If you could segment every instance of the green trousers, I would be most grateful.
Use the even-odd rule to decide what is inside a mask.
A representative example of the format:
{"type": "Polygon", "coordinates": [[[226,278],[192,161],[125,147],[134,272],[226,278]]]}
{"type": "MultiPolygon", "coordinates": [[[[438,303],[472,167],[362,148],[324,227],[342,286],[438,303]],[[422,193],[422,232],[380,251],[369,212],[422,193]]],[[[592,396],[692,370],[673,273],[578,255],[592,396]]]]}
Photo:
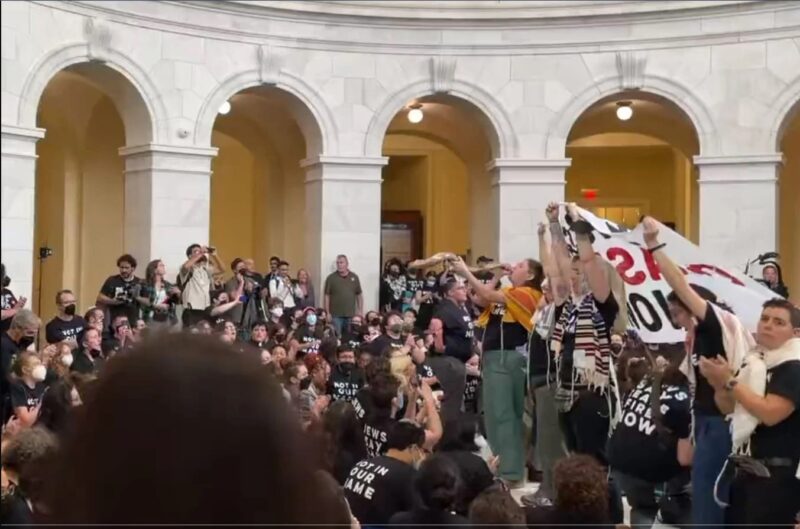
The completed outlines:
{"type": "Polygon", "coordinates": [[[482,382],[483,410],[488,441],[494,454],[500,456],[499,476],[509,481],[518,481],[525,479],[525,428],[523,422],[524,404],[526,380],[526,358],[515,350],[505,351],[494,350],[483,353],[482,382]]]}

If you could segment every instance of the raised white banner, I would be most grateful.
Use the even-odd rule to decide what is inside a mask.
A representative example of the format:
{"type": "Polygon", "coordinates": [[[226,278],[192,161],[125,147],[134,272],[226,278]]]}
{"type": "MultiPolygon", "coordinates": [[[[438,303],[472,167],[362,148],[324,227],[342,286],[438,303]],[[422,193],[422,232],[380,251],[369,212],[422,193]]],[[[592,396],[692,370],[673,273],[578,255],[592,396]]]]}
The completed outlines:
{"type": "MultiPolygon", "coordinates": [[[[632,231],[599,217],[584,209],[578,208],[580,215],[593,226],[595,238],[594,248],[603,258],[613,265],[625,283],[628,309],[628,326],[637,331],[645,343],[671,343],[683,341],[685,334],[683,329],[675,327],[670,318],[666,298],[672,290],[663,278],[655,261],[646,249],[640,224],[632,231]]],[[[715,259],[703,254],[700,248],[669,228],[660,223],[659,241],[666,244],[665,251],[687,276],[688,282],[708,289],[716,295],[719,301],[728,305],[750,331],[755,331],[764,301],[778,296],[762,284],[743,274],[714,264],[715,259]]]]}

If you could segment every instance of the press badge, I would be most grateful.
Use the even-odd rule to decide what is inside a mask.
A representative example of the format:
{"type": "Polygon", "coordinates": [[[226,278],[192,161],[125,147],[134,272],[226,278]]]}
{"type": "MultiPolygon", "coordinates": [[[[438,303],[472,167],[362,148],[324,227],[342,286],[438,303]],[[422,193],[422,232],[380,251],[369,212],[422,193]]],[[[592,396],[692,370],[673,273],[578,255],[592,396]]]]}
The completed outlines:
{"type": "Polygon", "coordinates": [[[588,365],[586,351],[581,349],[576,349],[573,354],[573,364],[575,368],[584,369],[588,368],[588,365]]]}

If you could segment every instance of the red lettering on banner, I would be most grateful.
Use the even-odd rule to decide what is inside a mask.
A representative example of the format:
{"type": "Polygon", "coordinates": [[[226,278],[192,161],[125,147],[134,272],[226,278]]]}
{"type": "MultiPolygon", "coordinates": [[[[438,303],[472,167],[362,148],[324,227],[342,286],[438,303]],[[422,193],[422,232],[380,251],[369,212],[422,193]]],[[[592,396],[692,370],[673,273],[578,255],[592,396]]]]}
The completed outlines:
{"type": "Polygon", "coordinates": [[[641,285],[646,279],[646,274],[641,271],[637,271],[631,275],[628,274],[635,264],[632,256],[626,249],[619,247],[612,247],[607,250],[606,255],[609,261],[613,263],[617,257],[621,257],[622,261],[619,263],[614,265],[619,275],[627,284],[634,285],[641,285]]]}
{"type": "Polygon", "coordinates": [[[714,265],[702,264],[692,264],[687,266],[689,271],[702,275],[711,276],[712,272],[728,279],[734,284],[738,286],[745,286],[743,282],[725,270],[714,265]]]}
{"type": "Polygon", "coordinates": [[[641,250],[648,270],[651,278],[657,281],[661,280],[660,270],[657,263],[655,261],[651,252],[643,248],[641,250]]]}

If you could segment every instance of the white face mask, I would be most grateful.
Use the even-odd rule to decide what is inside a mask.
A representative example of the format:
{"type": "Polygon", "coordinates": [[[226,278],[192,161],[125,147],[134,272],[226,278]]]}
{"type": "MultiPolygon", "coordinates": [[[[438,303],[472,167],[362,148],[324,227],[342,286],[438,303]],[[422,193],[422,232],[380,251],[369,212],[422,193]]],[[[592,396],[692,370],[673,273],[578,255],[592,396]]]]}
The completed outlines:
{"type": "Polygon", "coordinates": [[[41,382],[45,380],[47,374],[47,370],[45,366],[40,364],[35,367],[32,371],[31,375],[34,380],[38,382],[41,382]]]}
{"type": "Polygon", "coordinates": [[[66,354],[61,357],[61,362],[64,366],[69,367],[70,367],[73,362],[73,356],[70,352],[69,354],[66,354]]]}
{"type": "Polygon", "coordinates": [[[277,318],[279,318],[283,316],[283,308],[277,307],[270,310],[271,314],[277,318]]]}

